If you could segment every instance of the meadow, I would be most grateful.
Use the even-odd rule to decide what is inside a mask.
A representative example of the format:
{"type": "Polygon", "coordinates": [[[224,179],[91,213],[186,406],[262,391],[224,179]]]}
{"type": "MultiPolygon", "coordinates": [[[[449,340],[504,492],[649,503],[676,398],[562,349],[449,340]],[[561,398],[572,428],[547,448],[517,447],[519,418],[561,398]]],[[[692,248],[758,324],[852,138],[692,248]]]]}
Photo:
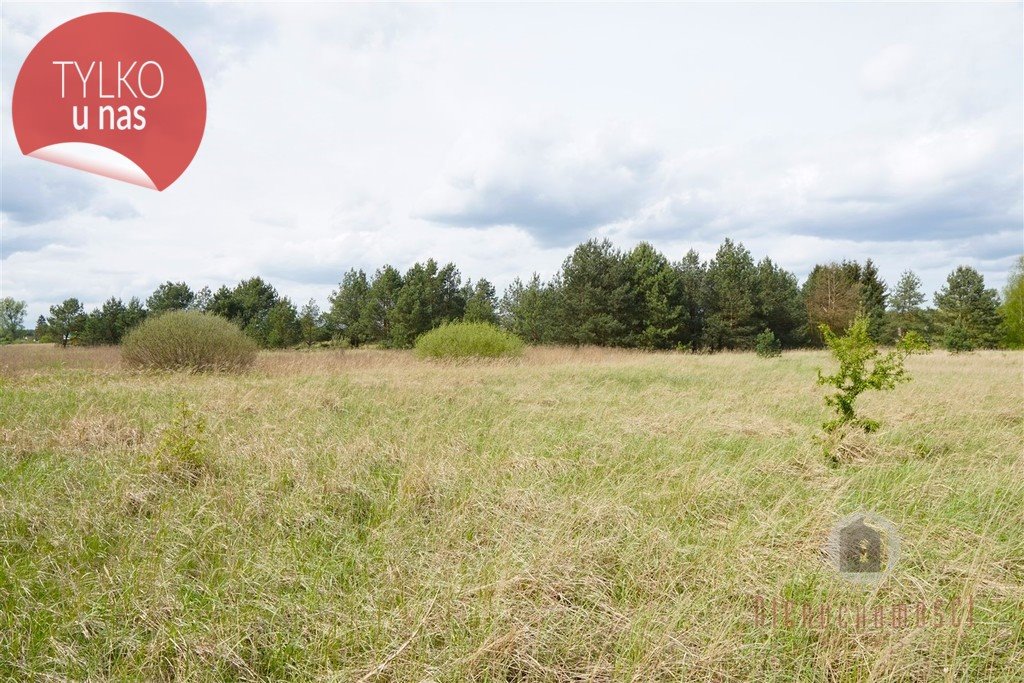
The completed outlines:
{"type": "Polygon", "coordinates": [[[450,364],[418,359],[412,352],[376,350],[260,352],[255,369],[242,375],[129,372],[120,366],[117,348],[84,349],[18,345],[0,348],[0,679],[18,680],[621,681],[1017,681],[1024,680],[1024,353],[1004,351],[914,356],[907,362],[913,380],[891,392],[863,396],[859,407],[882,424],[875,434],[848,434],[828,459],[814,439],[826,414],[814,370],[832,366],[825,351],[794,351],[772,360],[735,352],[708,355],[530,347],[521,359],[450,364]],[[876,586],[851,585],[826,563],[821,549],[837,519],[856,510],[872,510],[894,522],[903,542],[894,573],[876,586]],[[756,619],[758,602],[886,610],[883,626],[756,619]],[[891,625],[892,605],[969,604],[969,618],[891,625]]]}

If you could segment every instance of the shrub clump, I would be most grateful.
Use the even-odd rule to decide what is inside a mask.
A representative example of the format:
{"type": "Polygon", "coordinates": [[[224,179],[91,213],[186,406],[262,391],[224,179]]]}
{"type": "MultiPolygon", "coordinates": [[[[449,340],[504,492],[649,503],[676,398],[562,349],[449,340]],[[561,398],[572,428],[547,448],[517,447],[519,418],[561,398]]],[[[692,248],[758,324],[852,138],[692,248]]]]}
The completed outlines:
{"type": "Polygon", "coordinates": [[[765,329],[762,333],[758,334],[755,339],[755,349],[758,356],[765,358],[781,356],[781,343],[770,329],[765,329]]]}
{"type": "Polygon", "coordinates": [[[442,359],[516,357],[523,353],[524,343],[520,338],[489,323],[477,322],[457,322],[443,325],[420,336],[415,345],[416,352],[420,357],[442,359]]]}
{"type": "Polygon", "coordinates": [[[130,367],[148,369],[186,370],[199,372],[210,371],[240,371],[248,368],[254,363],[257,349],[255,342],[243,333],[237,326],[220,316],[193,311],[171,311],[145,321],[130,332],[123,341],[121,352],[123,362],[130,367]]]}

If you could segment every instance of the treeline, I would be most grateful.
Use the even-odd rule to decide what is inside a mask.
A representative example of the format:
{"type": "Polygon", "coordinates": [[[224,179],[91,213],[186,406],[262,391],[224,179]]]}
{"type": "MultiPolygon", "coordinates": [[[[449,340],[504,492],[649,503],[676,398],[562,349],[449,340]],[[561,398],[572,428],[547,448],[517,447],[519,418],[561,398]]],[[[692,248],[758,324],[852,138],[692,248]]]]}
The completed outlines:
{"type": "Polygon", "coordinates": [[[66,300],[38,319],[33,335],[37,340],[81,344],[118,344],[127,331],[147,317],[180,308],[211,312],[235,322],[262,347],[275,348],[332,343],[408,348],[418,336],[448,321],[464,320],[496,323],[534,344],[585,344],[652,349],[717,350],[754,348],[757,336],[768,329],[784,348],[820,345],[818,326],[822,323],[843,331],[860,311],[868,318],[873,339],[889,344],[912,329],[930,342],[955,350],[1024,345],[1022,257],[1010,278],[1002,301],[976,269],[958,266],[934,296],[935,308],[925,308],[920,278],[906,270],[893,288],[881,279],[874,262],[841,261],[815,266],[804,283],[769,259],[755,260],[744,246],[727,238],[708,262],[692,250],[674,262],[645,242],[623,252],[606,240],[590,240],[576,247],[552,279],[514,280],[500,298],[489,280],[464,281],[455,264],[417,263],[404,273],[387,265],[370,274],[356,268],[346,272],[323,312],[313,300],[299,307],[258,276],[229,288],[192,290],[186,283],[164,283],[145,300],[112,298],[88,314],[77,299],[66,300]]]}

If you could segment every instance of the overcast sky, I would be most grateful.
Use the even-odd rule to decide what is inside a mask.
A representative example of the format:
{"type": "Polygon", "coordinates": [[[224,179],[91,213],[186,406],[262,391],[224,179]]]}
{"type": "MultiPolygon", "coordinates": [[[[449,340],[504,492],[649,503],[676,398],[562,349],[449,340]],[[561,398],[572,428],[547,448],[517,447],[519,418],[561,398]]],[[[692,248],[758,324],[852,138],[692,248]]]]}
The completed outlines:
{"type": "Polygon", "coordinates": [[[576,242],[605,235],[624,248],[647,239],[675,260],[693,246],[707,259],[725,236],[743,241],[757,259],[767,255],[803,278],[816,262],[873,257],[891,285],[907,267],[921,275],[929,296],[959,263],[981,269],[990,286],[1002,287],[1012,260],[1024,250],[1022,5],[639,5],[413,6],[120,4],[40,5],[4,3],[2,7],[2,294],[29,301],[30,320],[69,295],[94,307],[110,296],[146,296],[165,279],[215,287],[259,274],[300,303],[314,296],[323,305],[345,270],[393,264],[403,269],[427,257],[456,262],[465,277],[489,277],[502,289],[514,276],[552,275],[576,242]],[[204,140],[192,165],[176,183],[161,193],[21,156],[10,123],[11,92],[19,67],[37,40],[74,16],[113,8],[150,18],[174,33],[196,59],[207,89],[208,117],[204,140]]]}

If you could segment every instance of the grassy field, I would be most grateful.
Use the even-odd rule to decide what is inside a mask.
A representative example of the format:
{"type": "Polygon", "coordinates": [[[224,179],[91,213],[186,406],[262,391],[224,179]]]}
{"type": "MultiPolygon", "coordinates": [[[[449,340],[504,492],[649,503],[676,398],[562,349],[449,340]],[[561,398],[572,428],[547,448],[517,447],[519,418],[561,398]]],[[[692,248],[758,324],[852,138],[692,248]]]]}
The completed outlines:
{"type": "Polygon", "coordinates": [[[129,373],[119,367],[116,349],[0,348],[0,677],[18,680],[266,680],[407,681],[802,680],[835,681],[1024,680],[1024,353],[1000,352],[912,357],[913,382],[863,399],[863,412],[883,423],[879,433],[846,437],[832,463],[813,440],[825,413],[814,369],[831,365],[822,352],[793,352],[769,361],[747,353],[706,356],[530,348],[521,360],[447,366],[416,359],[411,353],[366,350],[262,353],[256,370],[242,376],[129,373]],[[862,508],[892,519],[902,537],[902,556],[892,576],[873,588],[847,583],[824,561],[821,549],[837,519],[862,508]],[[877,627],[756,621],[758,598],[801,605],[879,608],[960,599],[973,606],[971,620],[877,627]]]}

